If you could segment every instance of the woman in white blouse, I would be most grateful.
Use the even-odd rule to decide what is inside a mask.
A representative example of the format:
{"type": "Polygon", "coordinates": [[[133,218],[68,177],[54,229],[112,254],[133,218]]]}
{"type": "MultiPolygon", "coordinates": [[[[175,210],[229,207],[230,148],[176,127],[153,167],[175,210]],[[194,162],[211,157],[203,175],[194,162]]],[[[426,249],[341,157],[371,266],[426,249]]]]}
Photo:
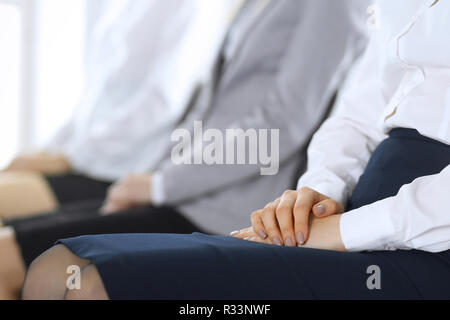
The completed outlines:
{"type": "Polygon", "coordinates": [[[278,199],[252,214],[253,227],[233,233],[234,238],[204,236],[138,235],[87,237],[65,240],[38,259],[30,270],[24,289],[24,298],[78,298],[103,299],[107,298],[224,299],[331,299],[450,298],[450,204],[448,194],[450,187],[450,44],[447,39],[450,28],[450,2],[443,0],[383,0],[378,2],[379,20],[366,53],[353,75],[352,84],[343,95],[341,112],[327,121],[315,136],[309,151],[309,169],[300,180],[298,191],[287,191],[278,199]],[[82,265],[86,289],[74,292],[62,287],[66,264],[82,265]],[[126,242],[139,244],[139,253],[126,246],[126,242]],[[139,277],[139,268],[145,269],[147,277],[139,277]],[[143,258],[155,263],[142,265],[143,258]],[[125,254],[135,252],[133,257],[125,254]]]}
{"type": "Polygon", "coordinates": [[[209,82],[220,48],[234,13],[238,11],[241,0],[210,1],[206,0],[185,1],[181,0],[115,0],[107,1],[92,29],[89,33],[86,60],[87,82],[81,103],[69,121],[52,139],[42,152],[21,155],[14,159],[5,172],[0,173],[0,218],[8,218],[50,211],[61,205],[75,202],[105,198],[107,188],[114,182],[131,174],[146,173],[153,169],[165,155],[172,132],[184,116],[200,88],[209,82]]]}

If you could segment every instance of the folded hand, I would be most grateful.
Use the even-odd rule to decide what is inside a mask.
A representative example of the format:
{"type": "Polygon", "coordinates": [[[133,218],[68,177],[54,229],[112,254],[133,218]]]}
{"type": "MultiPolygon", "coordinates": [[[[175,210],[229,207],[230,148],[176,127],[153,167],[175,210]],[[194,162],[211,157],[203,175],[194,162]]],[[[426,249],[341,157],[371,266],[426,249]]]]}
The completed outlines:
{"type": "Polygon", "coordinates": [[[143,174],[139,175],[131,175],[121,180],[109,188],[104,205],[101,209],[102,214],[110,214],[133,208],[145,206],[151,204],[151,174],[143,174]]]}

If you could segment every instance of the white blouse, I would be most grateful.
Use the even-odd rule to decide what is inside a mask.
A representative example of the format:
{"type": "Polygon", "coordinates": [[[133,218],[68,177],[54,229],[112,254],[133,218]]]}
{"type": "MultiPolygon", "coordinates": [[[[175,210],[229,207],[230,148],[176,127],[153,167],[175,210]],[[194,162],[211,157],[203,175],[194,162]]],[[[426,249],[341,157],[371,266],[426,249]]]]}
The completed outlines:
{"type": "Polygon", "coordinates": [[[102,16],[98,19],[88,44],[86,92],[80,106],[68,123],[49,144],[49,149],[63,152],[69,159],[73,168],[77,171],[97,178],[114,180],[131,173],[143,173],[152,170],[165,154],[170,143],[170,135],[184,114],[195,90],[207,82],[229,25],[232,13],[242,0],[222,0],[218,1],[202,0],[109,0],[102,16]]]}
{"type": "MultiPolygon", "coordinates": [[[[382,0],[377,2],[379,10],[378,28],[373,30],[371,42],[365,55],[354,72],[351,84],[342,95],[339,113],[324,124],[315,137],[309,151],[309,169],[299,182],[299,187],[308,186],[344,204],[349,198],[375,149],[393,128],[415,128],[423,135],[450,145],[450,0],[441,0],[433,6],[435,0],[382,0]]],[[[415,249],[433,252],[438,252],[450,249],[450,165],[439,174],[419,178],[399,191],[398,195],[344,214],[341,220],[341,233],[345,246],[349,251],[415,249]]]]}

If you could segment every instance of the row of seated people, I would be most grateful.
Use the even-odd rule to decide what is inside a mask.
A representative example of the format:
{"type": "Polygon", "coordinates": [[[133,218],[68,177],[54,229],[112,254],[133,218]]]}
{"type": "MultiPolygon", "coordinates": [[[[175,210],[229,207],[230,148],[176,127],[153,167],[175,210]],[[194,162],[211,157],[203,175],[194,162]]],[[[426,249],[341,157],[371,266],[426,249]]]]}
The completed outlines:
{"type": "MultiPolygon", "coordinates": [[[[197,54],[193,62],[184,60],[193,46],[177,37],[157,46],[166,54],[153,53],[155,65],[166,64],[156,80],[167,85],[167,95],[174,91],[173,78],[185,94],[183,101],[161,98],[159,89],[144,87],[130,95],[128,110],[113,105],[123,103],[123,89],[137,83],[153,84],[156,69],[134,68],[133,50],[120,67],[105,71],[105,83],[94,90],[97,95],[83,106],[90,112],[81,111],[56,138],[48,152],[17,157],[1,175],[3,195],[10,200],[2,213],[4,227],[0,241],[0,293],[12,299],[21,293],[25,299],[224,299],[449,298],[450,224],[445,193],[450,185],[450,120],[447,71],[450,49],[443,44],[450,5],[442,1],[380,1],[380,21],[368,33],[365,14],[367,1],[230,1],[218,11],[217,30],[208,42],[209,75],[199,91],[196,84],[202,76],[194,65],[204,63],[205,57],[197,54]],[[244,132],[254,129],[278,132],[277,139],[270,142],[272,161],[277,163],[275,172],[265,175],[261,163],[213,164],[200,161],[209,145],[190,141],[175,145],[172,133],[181,129],[203,139],[202,131],[226,137],[227,130],[239,128],[244,132]],[[383,273],[382,290],[368,290],[366,269],[377,265],[383,273]],[[83,284],[79,291],[67,288],[67,267],[79,267],[83,284]],[[174,150],[184,149],[195,161],[174,162],[174,150]],[[340,93],[334,114],[323,123],[337,89],[340,93]],[[180,56],[176,59],[166,53],[170,44],[180,56]],[[169,103],[170,112],[155,102],[169,103]],[[312,135],[307,164],[305,152],[312,135]],[[167,72],[167,83],[161,80],[161,73],[167,72]],[[302,175],[294,189],[292,182],[302,175]]],[[[190,8],[184,8],[182,29],[188,39],[194,39],[199,17],[186,15],[190,8]]],[[[176,18],[168,9],[165,30],[179,30],[181,17],[176,18]]],[[[123,35],[130,36],[140,28],[139,23],[156,21],[140,15],[123,35]]],[[[169,2],[147,12],[160,17],[169,2]]],[[[234,150],[235,139],[222,141],[223,150],[234,150]]],[[[141,41],[134,50],[143,50],[141,41]]]]}

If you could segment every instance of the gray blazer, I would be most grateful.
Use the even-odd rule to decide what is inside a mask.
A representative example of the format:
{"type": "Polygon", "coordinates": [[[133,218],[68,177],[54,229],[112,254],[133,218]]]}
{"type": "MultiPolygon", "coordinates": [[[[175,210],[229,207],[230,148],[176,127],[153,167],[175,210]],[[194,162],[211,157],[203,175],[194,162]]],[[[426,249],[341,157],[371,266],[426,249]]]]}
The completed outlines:
{"type": "Polygon", "coordinates": [[[353,62],[363,51],[367,42],[365,14],[369,1],[339,0],[272,0],[252,23],[247,32],[242,32],[236,48],[211,87],[199,100],[190,114],[180,126],[192,130],[194,120],[202,120],[204,129],[213,128],[224,131],[228,128],[280,129],[280,168],[278,174],[264,177],[260,173],[261,165],[175,165],[169,157],[159,164],[154,188],[159,188],[160,197],[156,204],[173,206],[205,231],[222,234],[250,225],[250,214],[280,196],[284,190],[292,188],[298,176],[298,168],[304,164],[305,158],[303,152],[311,136],[321,123],[332,98],[342,82],[346,72],[353,62]]]}

